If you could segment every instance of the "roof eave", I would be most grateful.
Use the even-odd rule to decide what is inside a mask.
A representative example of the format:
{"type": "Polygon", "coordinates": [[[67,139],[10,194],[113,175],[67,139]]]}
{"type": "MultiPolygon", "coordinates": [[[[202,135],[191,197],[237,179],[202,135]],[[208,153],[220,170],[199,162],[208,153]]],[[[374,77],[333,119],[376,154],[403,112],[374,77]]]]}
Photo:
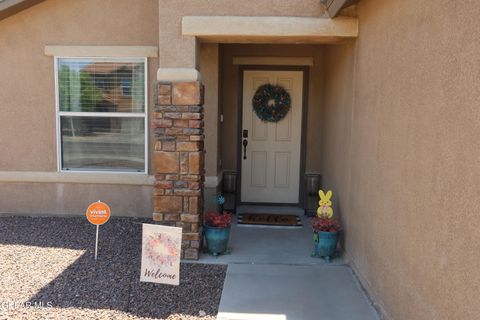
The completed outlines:
{"type": "Polygon", "coordinates": [[[31,7],[39,3],[45,1],[43,0],[2,0],[4,1],[0,1],[0,20],[2,20],[21,11],[31,7]]]}
{"type": "Polygon", "coordinates": [[[342,9],[351,5],[359,1],[357,0],[321,0],[321,1],[325,6],[328,14],[330,18],[332,18],[336,17],[341,10],[342,9]]]}

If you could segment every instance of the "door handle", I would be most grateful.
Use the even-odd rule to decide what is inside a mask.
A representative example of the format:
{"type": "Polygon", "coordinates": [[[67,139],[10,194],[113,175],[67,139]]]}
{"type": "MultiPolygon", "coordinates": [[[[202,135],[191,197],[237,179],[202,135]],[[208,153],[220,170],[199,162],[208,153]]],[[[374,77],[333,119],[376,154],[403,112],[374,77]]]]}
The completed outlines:
{"type": "Polygon", "coordinates": [[[248,143],[248,140],[246,139],[244,139],[242,143],[243,147],[243,159],[246,160],[247,158],[246,151],[248,143]]]}

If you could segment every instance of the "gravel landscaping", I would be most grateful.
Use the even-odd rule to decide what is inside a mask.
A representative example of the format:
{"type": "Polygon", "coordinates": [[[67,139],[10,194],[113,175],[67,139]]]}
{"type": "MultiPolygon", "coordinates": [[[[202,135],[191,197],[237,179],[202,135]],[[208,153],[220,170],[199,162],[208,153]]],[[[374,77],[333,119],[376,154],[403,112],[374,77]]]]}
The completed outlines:
{"type": "Polygon", "coordinates": [[[94,261],[95,226],[89,224],[83,217],[10,217],[0,216],[0,319],[187,319],[215,319],[218,309],[227,266],[181,263],[180,286],[172,286],[139,282],[141,237],[141,223],[152,221],[132,218],[113,218],[100,228],[98,261],[94,261]]]}

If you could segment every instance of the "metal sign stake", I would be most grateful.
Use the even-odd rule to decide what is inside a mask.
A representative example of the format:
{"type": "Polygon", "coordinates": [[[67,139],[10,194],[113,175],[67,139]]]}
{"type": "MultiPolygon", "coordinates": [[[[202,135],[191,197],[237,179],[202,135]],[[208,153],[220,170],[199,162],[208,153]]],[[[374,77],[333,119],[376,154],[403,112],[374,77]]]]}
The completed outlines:
{"type": "Polygon", "coordinates": [[[96,235],[95,250],[95,260],[97,260],[98,244],[99,229],[99,225],[97,225],[96,228],[96,235]]]}

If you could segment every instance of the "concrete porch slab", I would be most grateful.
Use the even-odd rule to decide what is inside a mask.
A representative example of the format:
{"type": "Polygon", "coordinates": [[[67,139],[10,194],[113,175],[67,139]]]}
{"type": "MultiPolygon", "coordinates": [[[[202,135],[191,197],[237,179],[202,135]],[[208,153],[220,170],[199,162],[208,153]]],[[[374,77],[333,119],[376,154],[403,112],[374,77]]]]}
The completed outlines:
{"type": "MultiPolygon", "coordinates": [[[[288,214],[296,214],[301,218],[303,226],[300,228],[279,228],[252,226],[239,226],[236,222],[236,215],[231,230],[229,248],[232,254],[215,257],[208,254],[201,254],[199,262],[202,263],[225,264],[274,264],[297,265],[324,265],[327,263],[322,259],[310,257],[313,250],[313,236],[310,223],[310,219],[304,216],[303,209],[296,207],[256,206],[242,206],[237,209],[237,214],[246,212],[255,213],[288,214]]],[[[331,261],[330,265],[335,265],[344,264],[344,260],[339,256],[331,261]]]]}
{"type": "Polygon", "coordinates": [[[266,320],[307,320],[311,319],[322,320],[379,320],[378,316],[356,281],[354,276],[348,266],[297,266],[275,265],[234,265],[228,265],[227,273],[217,318],[219,320],[241,320],[245,319],[266,320]]]}

